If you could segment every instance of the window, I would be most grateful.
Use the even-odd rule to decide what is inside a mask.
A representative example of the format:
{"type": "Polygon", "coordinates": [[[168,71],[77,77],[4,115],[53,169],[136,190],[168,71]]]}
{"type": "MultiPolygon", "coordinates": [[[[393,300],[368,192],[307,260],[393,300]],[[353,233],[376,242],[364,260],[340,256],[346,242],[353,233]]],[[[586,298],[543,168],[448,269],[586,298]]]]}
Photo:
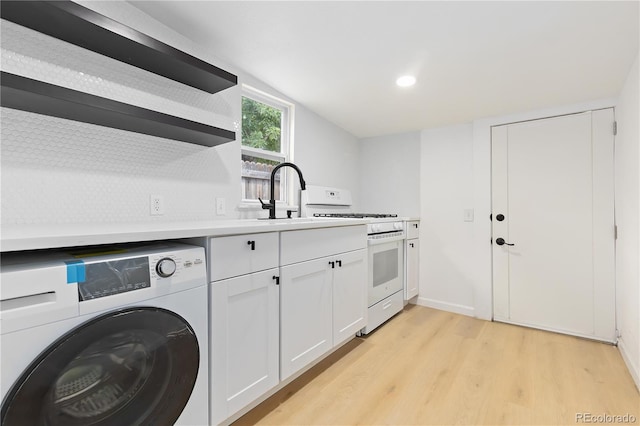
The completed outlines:
{"type": "MultiPolygon", "coordinates": [[[[273,168],[280,163],[289,161],[290,153],[290,145],[289,140],[293,105],[284,101],[247,86],[243,86],[242,109],[241,171],[242,181],[242,198],[246,201],[256,200],[260,198],[266,201],[271,198],[270,189],[270,179],[273,168]]],[[[288,196],[286,174],[279,170],[275,177],[275,199],[286,203],[288,196]]]]}

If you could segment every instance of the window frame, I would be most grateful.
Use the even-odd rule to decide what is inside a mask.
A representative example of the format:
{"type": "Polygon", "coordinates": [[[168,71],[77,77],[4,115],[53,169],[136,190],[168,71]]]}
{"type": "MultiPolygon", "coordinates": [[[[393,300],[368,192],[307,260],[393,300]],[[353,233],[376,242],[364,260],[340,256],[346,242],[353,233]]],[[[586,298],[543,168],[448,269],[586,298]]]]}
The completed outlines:
{"type": "MultiPolygon", "coordinates": [[[[249,147],[242,144],[242,131],[240,137],[241,159],[243,155],[251,156],[273,161],[284,162],[289,162],[293,161],[293,142],[294,104],[246,84],[242,84],[241,98],[247,98],[267,105],[280,110],[281,114],[280,152],[270,151],[258,148],[249,147]]],[[[276,200],[276,205],[282,205],[289,206],[289,202],[293,199],[293,188],[291,186],[290,170],[285,169],[281,169],[281,178],[282,186],[281,190],[282,200],[276,200]]],[[[244,194],[241,194],[241,203],[248,206],[261,206],[258,199],[244,198],[244,194]]],[[[240,191],[242,191],[243,184],[241,175],[240,191]]],[[[241,121],[243,114],[241,106],[241,121]]],[[[242,122],[240,127],[242,130],[242,122]]]]}

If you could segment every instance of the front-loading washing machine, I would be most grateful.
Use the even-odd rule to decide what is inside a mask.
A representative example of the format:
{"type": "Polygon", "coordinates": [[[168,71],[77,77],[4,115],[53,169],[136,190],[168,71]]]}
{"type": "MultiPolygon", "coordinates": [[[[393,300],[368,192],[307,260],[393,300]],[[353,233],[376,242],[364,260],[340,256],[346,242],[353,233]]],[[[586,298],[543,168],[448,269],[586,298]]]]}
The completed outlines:
{"type": "Polygon", "coordinates": [[[44,425],[208,425],[208,342],[206,269],[204,248],[169,243],[143,246],[127,246],[82,250],[72,253],[57,251],[10,253],[2,255],[0,270],[0,341],[2,409],[0,423],[5,426],[44,425]]]}

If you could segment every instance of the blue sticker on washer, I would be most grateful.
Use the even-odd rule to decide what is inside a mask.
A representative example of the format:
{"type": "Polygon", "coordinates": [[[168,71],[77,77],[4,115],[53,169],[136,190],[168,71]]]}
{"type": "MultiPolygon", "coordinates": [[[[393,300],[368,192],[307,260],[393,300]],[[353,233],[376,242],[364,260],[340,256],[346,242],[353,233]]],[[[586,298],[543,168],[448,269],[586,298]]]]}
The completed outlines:
{"type": "Polygon", "coordinates": [[[75,260],[71,261],[65,261],[67,268],[67,284],[77,283],[81,283],[85,281],[86,277],[85,266],[83,260],[75,260]]]}

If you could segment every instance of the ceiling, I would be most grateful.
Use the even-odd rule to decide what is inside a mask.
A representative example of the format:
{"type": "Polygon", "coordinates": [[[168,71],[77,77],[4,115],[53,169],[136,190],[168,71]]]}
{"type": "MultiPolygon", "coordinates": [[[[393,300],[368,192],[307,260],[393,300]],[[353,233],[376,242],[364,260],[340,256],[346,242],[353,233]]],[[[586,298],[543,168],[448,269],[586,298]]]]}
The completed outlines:
{"type": "Polygon", "coordinates": [[[366,137],[397,133],[468,122],[480,118],[618,96],[638,51],[640,11],[638,1],[470,2],[441,1],[130,1],[136,7],[210,51],[212,55],[248,73],[357,137],[366,137]],[[414,74],[418,80],[412,88],[398,88],[394,81],[403,74],[414,74]]]}

